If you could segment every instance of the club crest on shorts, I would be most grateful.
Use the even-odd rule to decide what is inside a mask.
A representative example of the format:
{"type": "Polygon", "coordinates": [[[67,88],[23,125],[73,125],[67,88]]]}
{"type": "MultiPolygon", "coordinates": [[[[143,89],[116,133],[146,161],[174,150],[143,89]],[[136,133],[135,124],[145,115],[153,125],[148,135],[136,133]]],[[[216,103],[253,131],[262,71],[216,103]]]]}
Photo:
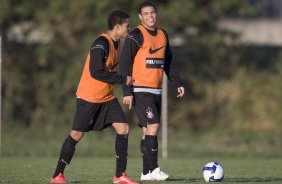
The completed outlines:
{"type": "Polygon", "coordinates": [[[151,108],[149,106],[146,111],[147,116],[149,119],[153,119],[154,117],[154,115],[151,108]]]}

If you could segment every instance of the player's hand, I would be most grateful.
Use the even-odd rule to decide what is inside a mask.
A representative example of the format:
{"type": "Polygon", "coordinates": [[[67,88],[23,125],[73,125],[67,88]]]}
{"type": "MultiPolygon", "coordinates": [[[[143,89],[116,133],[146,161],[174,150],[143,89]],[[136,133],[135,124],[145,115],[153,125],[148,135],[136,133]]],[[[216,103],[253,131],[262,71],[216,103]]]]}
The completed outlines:
{"type": "Polygon", "coordinates": [[[178,87],[177,91],[178,89],[178,93],[177,98],[178,98],[181,97],[179,98],[183,97],[184,93],[185,95],[185,88],[183,87],[178,87]]]}
{"type": "Polygon", "coordinates": [[[123,104],[130,106],[129,107],[129,109],[131,109],[133,104],[133,96],[126,96],[124,97],[123,98],[123,104]]]}
{"type": "Polygon", "coordinates": [[[127,76],[126,86],[127,85],[132,85],[134,81],[134,78],[133,80],[131,76],[127,76]]]}

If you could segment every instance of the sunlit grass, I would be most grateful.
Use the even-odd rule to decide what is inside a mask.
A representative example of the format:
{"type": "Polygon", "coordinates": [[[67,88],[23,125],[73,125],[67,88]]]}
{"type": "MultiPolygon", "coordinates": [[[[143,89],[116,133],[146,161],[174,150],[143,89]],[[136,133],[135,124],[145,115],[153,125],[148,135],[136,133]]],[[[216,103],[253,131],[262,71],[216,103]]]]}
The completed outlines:
{"type": "MultiPolygon", "coordinates": [[[[163,170],[170,174],[170,178],[168,181],[160,182],[143,182],[146,183],[176,183],[180,184],[189,183],[205,183],[202,177],[202,168],[208,161],[219,161],[225,170],[225,177],[222,183],[242,183],[246,184],[257,183],[282,183],[282,178],[281,174],[282,166],[282,158],[277,158],[245,157],[237,158],[222,156],[191,157],[187,156],[186,158],[170,158],[166,160],[161,159],[159,163],[163,170]]],[[[12,184],[20,183],[24,184],[37,183],[48,183],[54,171],[57,158],[31,157],[0,157],[0,183],[7,183],[12,184]]],[[[115,160],[112,158],[88,158],[74,157],[72,162],[65,171],[65,175],[73,183],[98,183],[96,184],[110,183],[114,174],[115,166],[115,160]]],[[[139,180],[141,169],[141,160],[137,158],[129,158],[128,163],[127,172],[129,176],[136,180],[139,180]]]]}

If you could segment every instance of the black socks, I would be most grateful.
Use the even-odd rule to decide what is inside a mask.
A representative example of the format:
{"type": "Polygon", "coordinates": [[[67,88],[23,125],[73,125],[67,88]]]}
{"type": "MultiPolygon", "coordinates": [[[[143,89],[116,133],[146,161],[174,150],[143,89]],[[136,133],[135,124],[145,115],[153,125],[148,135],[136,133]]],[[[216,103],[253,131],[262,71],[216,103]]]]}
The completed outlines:
{"type": "MultiPolygon", "coordinates": [[[[149,165],[150,171],[152,171],[158,167],[158,142],[156,134],[155,136],[151,135],[146,135],[145,138],[145,143],[146,149],[148,156],[149,165]]],[[[145,174],[144,172],[143,174],[145,174]]]]}
{"type": "Polygon", "coordinates": [[[53,178],[57,176],[59,173],[63,173],[66,165],[70,163],[72,158],[75,151],[75,147],[77,143],[77,141],[75,140],[69,135],[64,142],[62,147],[59,159],[57,166],[57,167],[53,176],[53,178]]]}
{"type": "MultiPolygon", "coordinates": [[[[143,159],[143,173],[144,175],[149,173],[149,171],[153,171],[154,169],[158,167],[158,143],[157,136],[147,135],[146,134],[145,139],[141,139],[140,148],[143,159]]],[[[127,161],[128,151],[127,153],[128,147],[128,134],[124,135],[120,134],[118,134],[117,133],[115,142],[116,160],[116,177],[118,177],[122,176],[122,173],[126,171],[127,161]]],[[[63,173],[65,169],[66,165],[70,163],[74,154],[77,141],[75,140],[70,136],[68,136],[64,142],[61,151],[59,159],[53,178],[57,176],[59,173],[63,173]]]]}
{"type": "Polygon", "coordinates": [[[125,172],[127,163],[127,158],[128,154],[127,149],[128,151],[128,134],[124,135],[120,134],[118,134],[117,133],[115,142],[116,160],[116,177],[118,177],[122,176],[122,173],[125,172]]]}
{"type": "Polygon", "coordinates": [[[141,139],[140,145],[140,149],[142,154],[143,162],[143,173],[144,175],[148,174],[150,170],[149,161],[147,150],[145,142],[145,139],[141,139]]]}

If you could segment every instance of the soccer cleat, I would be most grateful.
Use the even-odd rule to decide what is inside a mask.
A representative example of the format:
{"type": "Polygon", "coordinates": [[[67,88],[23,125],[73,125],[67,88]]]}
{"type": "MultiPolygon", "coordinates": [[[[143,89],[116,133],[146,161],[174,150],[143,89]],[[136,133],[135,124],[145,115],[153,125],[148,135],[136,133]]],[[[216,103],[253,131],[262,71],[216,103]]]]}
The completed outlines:
{"type": "Polygon", "coordinates": [[[69,180],[64,177],[62,173],[58,173],[60,174],[54,178],[51,178],[50,183],[69,183],[69,180]]]}
{"type": "Polygon", "coordinates": [[[169,175],[168,175],[159,169],[161,168],[159,167],[155,169],[150,173],[149,172],[151,180],[163,181],[169,178],[169,175]]]}
{"type": "Polygon", "coordinates": [[[113,183],[118,184],[139,184],[139,182],[137,182],[128,177],[126,173],[124,172],[121,177],[116,177],[116,175],[113,179],[113,183]]]}

